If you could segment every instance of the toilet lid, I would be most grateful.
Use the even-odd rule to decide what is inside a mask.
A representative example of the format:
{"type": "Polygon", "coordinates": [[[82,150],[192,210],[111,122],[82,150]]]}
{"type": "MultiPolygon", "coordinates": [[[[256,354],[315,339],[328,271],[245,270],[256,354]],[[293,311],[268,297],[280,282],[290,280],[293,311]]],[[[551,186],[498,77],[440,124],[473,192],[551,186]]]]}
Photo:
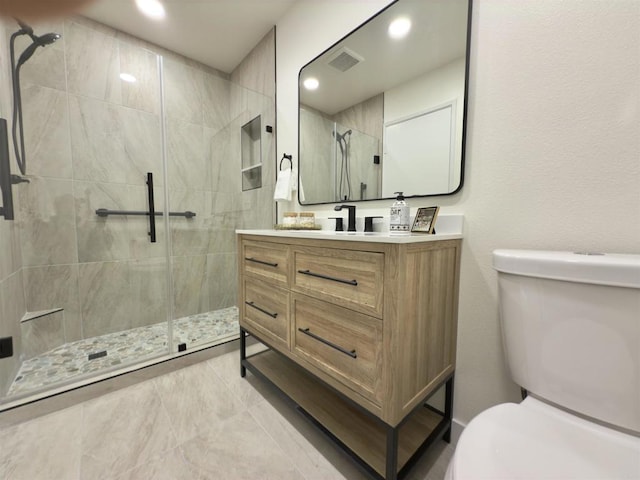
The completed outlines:
{"type": "Polygon", "coordinates": [[[459,440],[450,468],[451,476],[456,479],[634,479],[640,479],[640,438],[601,426],[575,416],[539,401],[530,396],[520,404],[503,404],[489,409],[474,418],[464,430],[459,440]]]}

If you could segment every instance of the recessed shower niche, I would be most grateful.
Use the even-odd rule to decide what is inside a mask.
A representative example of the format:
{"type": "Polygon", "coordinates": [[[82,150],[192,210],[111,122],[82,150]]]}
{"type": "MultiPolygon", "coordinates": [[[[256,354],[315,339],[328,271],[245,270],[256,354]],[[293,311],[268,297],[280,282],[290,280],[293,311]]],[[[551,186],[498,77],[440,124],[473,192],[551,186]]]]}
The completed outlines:
{"type": "Polygon", "coordinates": [[[242,191],[250,190],[262,187],[262,159],[261,155],[262,151],[261,132],[261,116],[259,115],[241,127],[242,182],[242,191]]]}

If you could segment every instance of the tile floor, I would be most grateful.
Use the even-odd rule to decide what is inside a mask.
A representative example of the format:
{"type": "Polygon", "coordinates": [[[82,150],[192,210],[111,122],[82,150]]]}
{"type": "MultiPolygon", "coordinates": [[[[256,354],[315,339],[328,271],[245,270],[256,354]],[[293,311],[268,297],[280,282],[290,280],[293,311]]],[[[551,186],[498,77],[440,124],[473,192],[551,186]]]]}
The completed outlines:
{"type": "MultiPolygon", "coordinates": [[[[44,416],[5,428],[0,437],[0,478],[4,480],[57,480],[104,479],[125,480],[292,479],[338,479],[359,480],[365,478],[355,466],[299,414],[288,406],[258,379],[249,374],[244,379],[239,376],[239,352],[235,351],[180,369],[44,416]]],[[[442,479],[454,448],[441,441],[419,461],[408,477],[413,480],[442,479]]],[[[262,345],[254,345],[249,349],[260,349],[262,345]]]]}

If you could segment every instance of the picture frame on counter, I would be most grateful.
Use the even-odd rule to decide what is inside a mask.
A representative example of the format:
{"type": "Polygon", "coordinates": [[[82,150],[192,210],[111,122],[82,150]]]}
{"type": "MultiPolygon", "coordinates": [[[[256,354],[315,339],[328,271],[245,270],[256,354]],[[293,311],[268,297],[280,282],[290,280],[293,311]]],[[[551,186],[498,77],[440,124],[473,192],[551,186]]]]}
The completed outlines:
{"type": "Polygon", "coordinates": [[[417,210],[411,230],[411,232],[431,234],[435,234],[435,225],[439,209],[438,205],[431,207],[421,207],[417,210]]]}

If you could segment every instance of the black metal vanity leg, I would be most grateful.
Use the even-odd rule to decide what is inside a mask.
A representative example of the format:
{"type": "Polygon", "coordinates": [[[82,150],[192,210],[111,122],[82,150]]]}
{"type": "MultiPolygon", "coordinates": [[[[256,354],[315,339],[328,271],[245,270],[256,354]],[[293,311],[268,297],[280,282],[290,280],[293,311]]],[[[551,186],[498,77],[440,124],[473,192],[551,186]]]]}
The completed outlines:
{"type": "Polygon", "coordinates": [[[397,466],[398,448],[398,427],[387,426],[386,469],[385,480],[396,480],[398,470],[397,466]]]}
{"type": "Polygon", "coordinates": [[[452,423],[453,405],[454,383],[454,376],[452,375],[450,379],[446,382],[445,391],[445,419],[449,421],[449,426],[447,430],[443,436],[443,440],[449,444],[451,440],[452,423]]]}
{"type": "Polygon", "coordinates": [[[240,360],[241,362],[240,373],[243,378],[246,376],[246,367],[244,367],[243,363],[246,358],[246,333],[244,329],[240,328],[240,360]]]}

